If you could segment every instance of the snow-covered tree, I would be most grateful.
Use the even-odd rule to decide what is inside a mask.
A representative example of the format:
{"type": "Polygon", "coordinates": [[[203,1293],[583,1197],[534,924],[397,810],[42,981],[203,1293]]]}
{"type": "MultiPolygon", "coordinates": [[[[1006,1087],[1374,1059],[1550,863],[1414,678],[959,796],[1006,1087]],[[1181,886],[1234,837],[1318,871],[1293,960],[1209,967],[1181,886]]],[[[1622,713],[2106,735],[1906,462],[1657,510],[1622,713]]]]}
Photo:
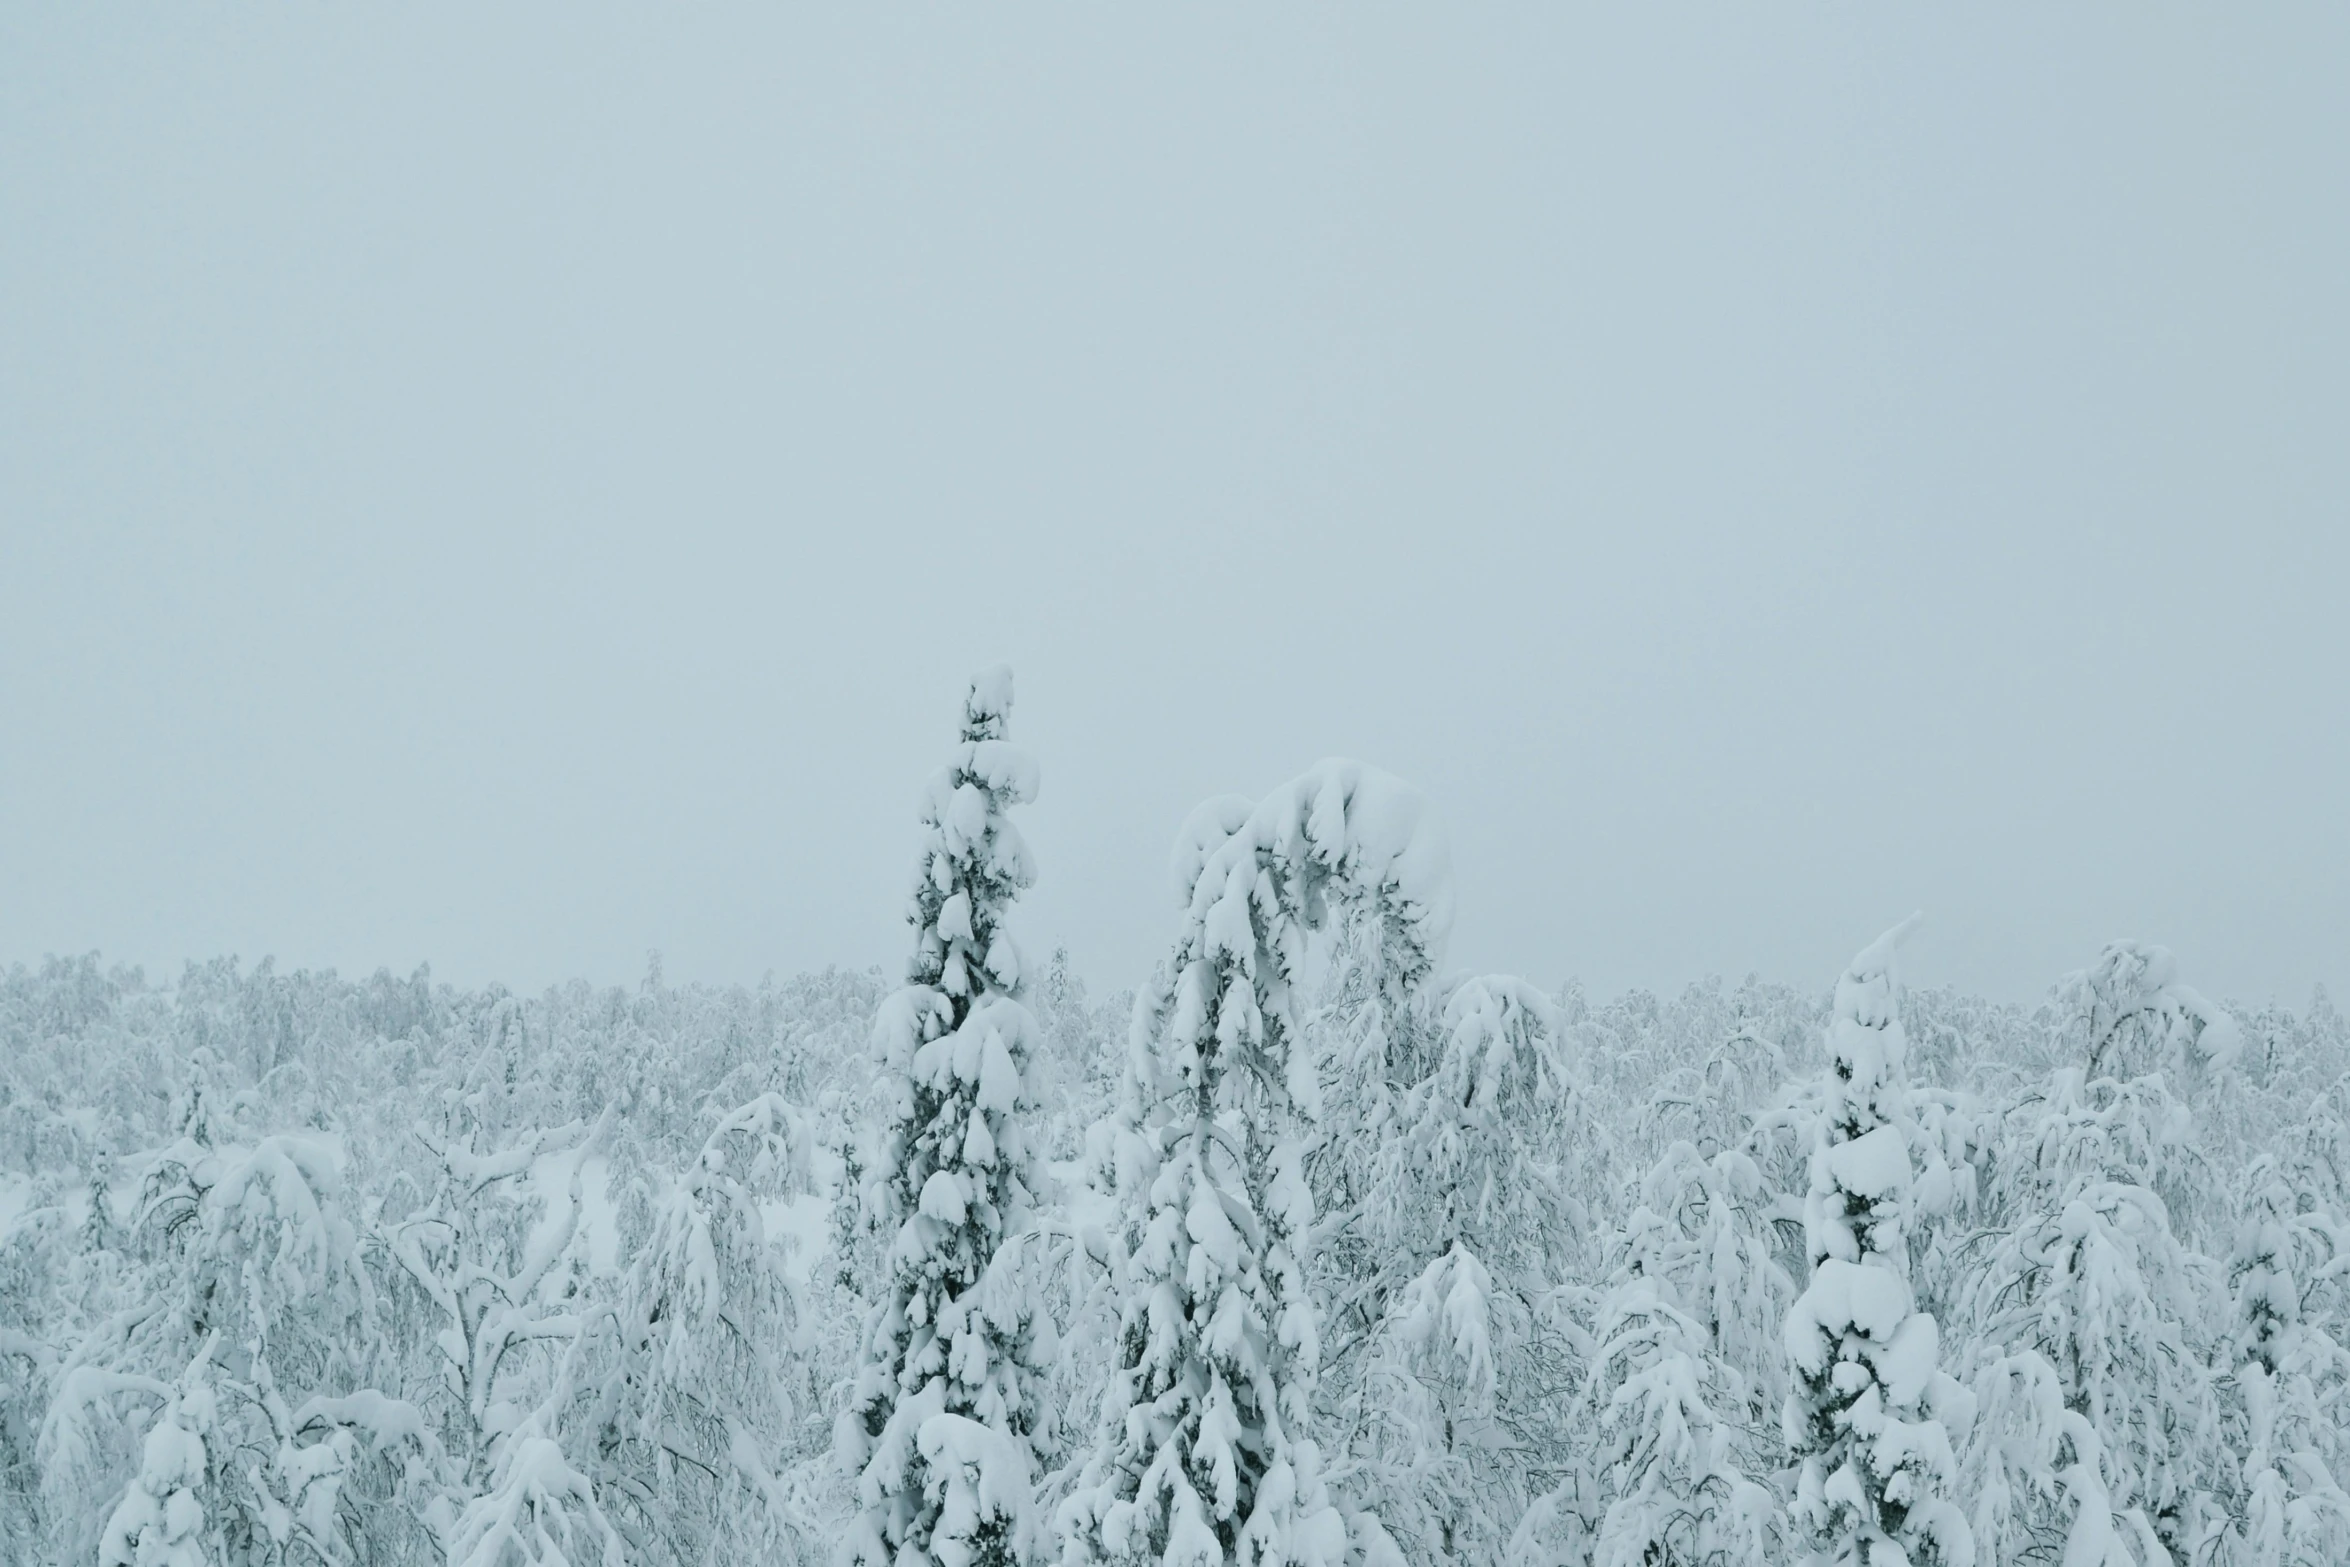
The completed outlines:
{"type": "Polygon", "coordinates": [[[549,1291],[576,1238],[583,1202],[582,1167],[598,1131],[573,1123],[537,1131],[487,1153],[474,1151],[472,1131],[419,1136],[437,1164],[431,1200],[390,1228],[385,1242],[399,1269],[398,1286],[419,1324],[428,1323],[437,1375],[415,1391],[431,1412],[456,1472],[432,1509],[439,1524],[485,1489],[500,1466],[503,1440],[544,1397],[548,1386],[584,1327],[580,1302],[549,1291]]]}
{"type": "Polygon", "coordinates": [[[1786,1318],[1785,1341],[1794,1381],[1783,1415],[1786,1440],[1802,1463],[1793,1512],[1816,1560],[1881,1567],[1958,1567],[1974,1555],[1970,1529],[1951,1495],[1957,1477],[1954,1438],[1963,1438],[1973,1412],[1973,1398],[1941,1368],[1937,1321],[1917,1308],[1910,1281],[1906,1218],[1914,1170],[1904,1111],[1904,1051],[1893,955],[1915,919],[1888,932],[1856,956],[1836,987],[1827,1098],[1814,1143],[1805,1217],[1811,1276],[1786,1318]]]}
{"type": "Polygon", "coordinates": [[[2168,948],[2126,940],[2109,942],[2092,966],[2068,975],[2056,989],[2057,1004],[2069,1015],[2067,1033],[2089,1077],[2131,1078],[2158,1072],[2171,1074],[2182,1091],[2190,1078],[2231,1062],[2242,1048],[2241,1029],[2227,1013],[2179,982],[2177,960],[2168,948]]]}
{"type": "Polygon", "coordinates": [[[801,1347],[797,1296],[762,1208],[806,1190],[809,1147],[803,1120],[779,1095],[766,1094],[723,1116],[682,1178],[666,1194],[617,1294],[617,1309],[608,1320],[578,1444],[606,1512],[642,1559],[688,1563],[761,1554],[777,1543],[807,1544],[818,1525],[783,1473],[791,1453],[796,1415],[783,1362],[801,1347]]]}
{"type": "Polygon", "coordinates": [[[215,1423],[216,1404],[207,1374],[215,1337],[184,1373],[180,1383],[143,1438],[139,1468],[108,1520],[97,1550],[98,1567],[202,1567],[221,1558],[221,1520],[207,1517],[203,1494],[211,1488],[213,1464],[206,1445],[215,1423]]]}
{"type": "Polygon", "coordinates": [[[1648,1173],[1640,1204],[1625,1227],[1617,1272],[1597,1311],[1589,1398],[1602,1468],[1589,1490],[1600,1518],[1593,1559],[1605,1567],[1633,1567],[1775,1557],[1784,1529],[1783,1504],[1768,1485],[1777,1466],[1762,1437],[1784,1386],[1777,1332],[1793,1287],[1771,1254],[1761,1174],[1750,1157],[1733,1148],[1704,1160],[1691,1144],[1679,1143],[1648,1173]]]}
{"type": "Polygon", "coordinates": [[[2030,1560],[2059,1560],[2067,1567],[2151,1567],[2170,1558],[2142,1510],[2118,1508],[2110,1491],[2103,1443],[2089,1417],[2065,1401],[2062,1381],[2054,1367],[2035,1349],[1984,1345],[1974,1387],[1980,1403],[1965,1473],[1978,1563],[1985,1567],[2030,1560]]]}
{"type": "MultiPolygon", "coordinates": [[[[2200,1312],[2192,1272],[2159,1197],[2143,1186],[2101,1181],[2085,1185],[2054,1213],[2034,1216],[1997,1241],[1981,1268],[1977,1342],[2011,1358],[2028,1348],[2046,1363],[2063,1410],[2080,1417],[2095,1443],[2041,1416],[2042,1441],[2060,1436],[2078,1464],[2097,1474],[2096,1503],[2080,1486],[2073,1487],[2076,1506],[2107,1505],[2121,1538],[2160,1541],[2165,1552],[2209,1535],[2209,1523],[2196,1524],[2197,1454],[2216,1445],[2218,1429],[2209,1376],[2192,1337],[2200,1312]]],[[[2026,1548],[2035,1526],[2028,1511],[1998,1545],[2011,1552],[2026,1548]]],[[[2014,1369],[1994,1360],[1987,1374],[2014,1375],[2014,1369]]]]}
{"type": "Polygon", "coordinates": [[[2232,1382],[2240,1403],[2242,1426],[2242,1559],[2259,1567],[2309,1567],[2339,1559],[2350,1540],[2350,1492],[2344,1485],[2345,1460],[2350,1458],[2350,1355],[2322,1320],[2308,1320],[2300,1278],[2345,1271],[2350,1259],[2341,1225],[2305,1185],[2297,1194],[2284,1162],[2265,1156],[2252,1162],[2231,1267],[2232,1382]]]}
{"type": "Polygon", "coordinates": [[[2052,1071],[2021,1086],[2003,1108],[1985,1162],[1984,1229],[1950,1269],[1965,1280],[1953,1293],[1978,1359],[1975,1381],[1987,1402],[2006,1401],[2008,1434],[1985,1443],[2019,1452],[2063,1451],[2076,1481],[2058,1493],[2024,1484],[2023,1471],[1986,1469],[1977,1507],[1993,1557],[2008,1557],[2090,1528],[2084,1509],[2109,1508],[2115,1547],[2136,1558],[2207,1557],[2224,1546],[2243,1497],[2228,1434],[2222,1374],[2232,1367],[2222,1263],[2198,1247],[2231,1242],[2223,1177],[2181,1088],[2220,1093],[2212,1068],[2234,1056],[2234,1020],[2177,984],[2175,962],[2161,949],[2116,941],[2093,966],[2060,982],[2050,1020],[2052,1071]],[[2014,1394],[2027,1350],[2052,1379],[2061,1420],[2014,1394]]]}
{"type": "Polygon", "coordinates": [[[1333,904],[1357,906],[1387,955],[1380,970],[1397,1001],[1427,977],[1450,920],[1448,860],[1416,791],[1361,763],[1324,762],[1255,805],[1231,796],[1208,802],[1185,825],[1171,867],[1185,915],[1175,951],[1137,1003],[1116,1159],[1126,1262],[1118,1351],[1097,1451],[1060,1517],[1068,1559],[1190,1567],[1229,1561],[1255,1567],[1336,1567],[1349,1547],[1348,1527],[1326,1492],[1318,1449],[1309,1432],[1320,1331],[1306,1279],[1313,1208],[1303,1157],[1322,1102],[1315,1060],[1300,1038],[1297,995],[1309,932],[1324,925],[1333,904]]]}
{"type": "Polygon", "coordinates": [[[52,1513],[55,1542],[78,1554],[110,1464],[106,1430],[142,1399],[159,1399],[135,1470],[113,1506],[98,1549],[121,1549],[127,1562],[165,1550],[245,1553],[295,1548],[326,1558],[345,1548],[355,1522],[338,1505],[352,1453],[350,1438],[314,1417],[318,1394],[334,1390],[371,1338],[376,1311],[344,1191],[342,1149],[330,1137],[275,1134],[249,1144],[227,1141],[235,1126],[205,1113],[191,1094],[182,1137],[150,1157],[143,1230],[173,1287],[115,1315],[64,1367],[41,1431],[44,1466],[58,1502],[52,1513]],[[203,1530],[189,1533],[178,1524],[191,1507],[202,1511],[203,1530]],[[235,1459],[206,1465],[206,1451],[235,1459]],[[179,1476],[160,1490],[156,1475],[179,1476]]]}
{"type": "Polygon", "coordinates": [[[1568,1169],[1570,1074],[1562,1054],[1555,1006],[1539,989],[1508,975],[1464,979],[1398,1014],[1369,997],[1353,1023],[1312,1165],[1318,1214],[1315,1276],[1327,1306],[1323,1414],[1336,1493],[1358,1514],[1372,1513],[1412,1561],[1497,1560],[1532,1496],[1544,1488],[1540,1456],[1560,1445],[1583,1367],[1562,1333],[1557,1290],[1570,1279],[1580,1236],[1568,1169]]]}
{"type": "Polygon", "coordinates": [[[850,1545],[859,1563],[993,1567],[1022,1559],[1029,1547],[1033,1409],[1022,1371],[1035,1308],[1014,1289],[986,1287],[997,1252],[1031,1207],[1037,1183],[1028,1137],[1038,1098],[1031,1068],[1038,1028],[1021,998],[1021,960],[1003,922],[1012,899],[1035,880],[1027,850],[1007,810],[1036,796],[1035,762],[1005,738],[1012,698],[1011,673],[1000,666],[973,679],[966,698],[960,743],[952,764],[932,781],[923,806],[924,843],[908,914],[917,935],[906,984],[884,1004],[874,1030],[895,1096],[880,1181],[895,1236],[888,1253],[889,1284],[867,1327],[855,1396],[840,1425],[840,1456],[858,1474],[863,1511],[850,1545]]]}

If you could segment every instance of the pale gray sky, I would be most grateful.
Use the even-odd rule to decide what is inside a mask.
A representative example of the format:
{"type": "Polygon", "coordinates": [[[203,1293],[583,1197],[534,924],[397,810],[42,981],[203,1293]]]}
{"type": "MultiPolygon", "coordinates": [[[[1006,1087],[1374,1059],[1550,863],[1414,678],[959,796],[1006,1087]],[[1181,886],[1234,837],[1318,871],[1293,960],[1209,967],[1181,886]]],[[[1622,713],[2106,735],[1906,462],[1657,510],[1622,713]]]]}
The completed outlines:
{"type": "Polygon", "coordinates": [[[964,675],[1008,658],[1045,789],[1024,820],[1044,870],[1023,929],[1109,987],[1137,979],[1171,934],[1165,847],[1199,797],[1264,790],[1328,752],[1362,756],[1423,785],[1455,842],[1458,964],[1616,988],[1749,970],[1820,984],[1884,925],[1923,906],[1912,975],[2027,996],[2117,933],[2170,943],[2203,989],[2293,1002],[2349,980],[2350,7],[1450,7],[84,7],[0,10],[0,962],[93,948],[161,970],[211,954],[514,983],[634,979],[655,946],[675,978],[897,961],[918,785],[945,756],[964,675]]]}

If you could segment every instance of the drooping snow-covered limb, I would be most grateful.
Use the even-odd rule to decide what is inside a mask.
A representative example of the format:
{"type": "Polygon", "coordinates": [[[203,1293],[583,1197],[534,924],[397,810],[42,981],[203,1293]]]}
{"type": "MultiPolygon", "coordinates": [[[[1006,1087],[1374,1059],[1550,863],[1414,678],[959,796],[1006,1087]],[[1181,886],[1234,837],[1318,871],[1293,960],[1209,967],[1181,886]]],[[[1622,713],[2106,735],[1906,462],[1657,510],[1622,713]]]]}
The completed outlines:
{"type": "Polygon", "coordinates": [[[906,984],[881,1008],[874,1035],[895,1094],[881,1179],[888,1218],[896,1226],[885,1293],[867,1325],[857,1383],[836,1435],[836,1452],[857,1479],[862,1510],[849,1545],[858,1562],[956,1566],[1017,1560],[1027,1549],[1033,1464],[1028,1438],[1036,1415],[1023,1376],[1035,1304],[980,1287],[1001,1244],[1025,1222],[1037,1183],[1028,1129],[1037,1105],[1035,1021],[1020,998],[1022,964],[1003,923],[1013,898],[1035,879],[1026,848],[1006,812],[1036,795],[1033,759],[1004,739],[1012,696],[1010,671],[997,667],[971,682],[955,762],[932,783],[924,804],[925,841],[908,911],[916,938],[906,984]],[[944,1419],[994,1433],[984,1441],[944,1419]]]}
{"type": "Polygon", "coordinates": [[[1127,1257],[1118,1357],[1095,1455],[1060,1516],[1067,1559],[1192,1567],[1222,1563],[1335,1565],[1348,1549],[1348,1528],[1328,1498],[1308,1425],[1320,1340],[1305,1273],[1313,1203],[1303,1167],[1304,1136],[1321,1111],[1316,1063],[1300,1040],[1295,995],[1307,938],[1337,902],[1354,904],[1386,954],[1380,973],[1399,998],[1427,977],[1450,920],[1446,853],[1415,790],[1358,762],[1324,762],[1260,802],[1212,800],[1185,824],[1171,867],[1185,917],[1177,948],[1137,1003],[1116,1164],[1127,1257]]]}
{"type": "Polygon", "coordinates": [[[2089,1077],[2129,1078],[2157,1072],[2172,1074],[2181,1088],[2207,1070],[2228,1066],[2242,1050],[2242,1029],[2225,1011],[2179,981],[2179,964],[2166,947],[2122,939],[2107,943],[2092,966],[2069,974],[2057,985],[2055,999],[2066,1014],[2069,1039],[2089,1077]]]}
{"type": "Polygon", "coordinates": [[[1940,1369],[1938,1324],[1916,1306],[1910,1283],[1905,1222],[1913,1170],[1903,1102],[1905,1037],[1899,1017],[1894,952],[1916,923],[1914,917],[1862,950],[1837,984],[1829,1040],[1831,1063],[1827,1096],[1814,1146],[1805,1215],[1811,1278],[1785,1319],[1785,1340],[1794,1382],[1782,1417],[1787,1441],[1801,1463],[1794,1515],[1818,1561],[1958,1567],[1974,1554],[1967,1521],[1949,1497],[1956,1477],[1954,1438],[1962,1438],[1974,1412],[1972,1396],[1940,1369]]]}

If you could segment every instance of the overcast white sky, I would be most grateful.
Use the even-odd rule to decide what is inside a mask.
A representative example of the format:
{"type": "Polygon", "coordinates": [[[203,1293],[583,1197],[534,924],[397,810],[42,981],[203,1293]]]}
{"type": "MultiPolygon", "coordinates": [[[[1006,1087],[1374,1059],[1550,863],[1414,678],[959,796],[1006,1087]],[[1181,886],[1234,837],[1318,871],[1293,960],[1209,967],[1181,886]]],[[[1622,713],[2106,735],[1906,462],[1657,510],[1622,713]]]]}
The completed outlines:
{"type": "Polygon", "coordinates": [[[2168,943],[2206,990],[2293,1003],[2350,981],[2350,7],[1516,7],[448,7],[14,6],[0,12],[0,963],[92,948],[163,971],[215,954],[516,984],[634,980],[655,947],[676,979],[899,961],[918,786],[945,755],[966,673],[1007,658],[1045,789],[1024,820],[1044,872],[1021,927],[1032,949],[1065,942],[1097,987],[1134,983],[1171,935],[1165,847],[1198,798],[1263,791],[1326,753],[1362,756],[1423,785],[1451,829],[1461,910],[1451,960],[1610,990],[1749,971],[1825,986],[1852,950],[1921,906],[1912,977],[2025,997],[2120,933],[2168,943]]]}

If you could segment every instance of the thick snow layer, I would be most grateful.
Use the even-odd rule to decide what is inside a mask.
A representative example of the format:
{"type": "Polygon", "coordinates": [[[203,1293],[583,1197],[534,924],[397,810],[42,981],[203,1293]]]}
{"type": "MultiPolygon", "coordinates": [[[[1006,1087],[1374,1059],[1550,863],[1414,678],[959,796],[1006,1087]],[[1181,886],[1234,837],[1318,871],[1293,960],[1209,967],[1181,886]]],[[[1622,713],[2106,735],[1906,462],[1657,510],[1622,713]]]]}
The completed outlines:
{"type": "Polygon", "coordinates": [[[1843,1335],[1850,1333],[1888,1344],[1912,1309],[1912,1294],[1908,1281],[1888,1269],[1830,1258],[1820,1263],[1788,1318],[1788,1351],[1805,1368],[1817,1371],[1843,1335]]]}
{"type": "Polygon", "coordinates": [[[1906,1136],[1899,1127],[1881,1126],[1854,1140],[1829,1147],[1827,1155],[1828,1166],[1838,1185],[1844,1190],[1875,1202],[1898,1196],[1907,1189],[1911,1178],[1910,1154],[1906,1136]]]}
{"type": "MultiPolygon", "coordinates": [[[[610,1164],[608,1158],[592,1154],[578,1161],[580,1195],[576,1234],[585,1247],[588,1266],[598,1274],[610,1275],[619,1271],[620,1226],[610,1190],[610,1164]]],[[[567,1201],[574,1159],[568,1152],[543,1156],[531,1164],[530,1175],[533,1193],[546,1206],[544,1224],[560,1223],[556,1216],[567,1201]]]]}
{"type": "Polygon", "coordinates": [[[1888,1403],[1900,1409],[1918,1407],[1939,1365],[1940,1342],[1936,1321],[1931,1315],[1920,1312],[1909,1315],[1895,1330],[1891,1341],[1875,1359],[1876,1370],[1888,1403]]]}
{"type": "Polygon", "coordinates": [[[1256,806],[1246,797],[1229,793],[1205,800],[1191,811],[1182,824],[1171,848],[1168,865],[1169,885],[1178,906],[1189,908],[1206,861],[1247,824],[1256,806]]]}
{"type": "Polygon", "coordinates": [[[984,786],[999,793],[1007,805],[1029,803],[1037,798],[1040,787],[1039,765],[1034,754],[1025,747],[1003,740],[980,740],[968,743],[962,758],[963,767],[984,786]]]}
{"type": "Polygon", "coordinates": [[[1855,955],[1848,966],[1846,978],[1863,985],[1893,978],[1896,954],[1921,924],[1924,917],[1922,911],[1913,914],[1886,931],[1855,955]]]}
{"type": "Polygon", "coordinates": [[[998,663],[982,670],[971,677],[966,698],[966,713],[975,718],[1002,718],[1009,714],[1013,701],[1014,687],[1013,671],[1008,664],[998,663]]]}

